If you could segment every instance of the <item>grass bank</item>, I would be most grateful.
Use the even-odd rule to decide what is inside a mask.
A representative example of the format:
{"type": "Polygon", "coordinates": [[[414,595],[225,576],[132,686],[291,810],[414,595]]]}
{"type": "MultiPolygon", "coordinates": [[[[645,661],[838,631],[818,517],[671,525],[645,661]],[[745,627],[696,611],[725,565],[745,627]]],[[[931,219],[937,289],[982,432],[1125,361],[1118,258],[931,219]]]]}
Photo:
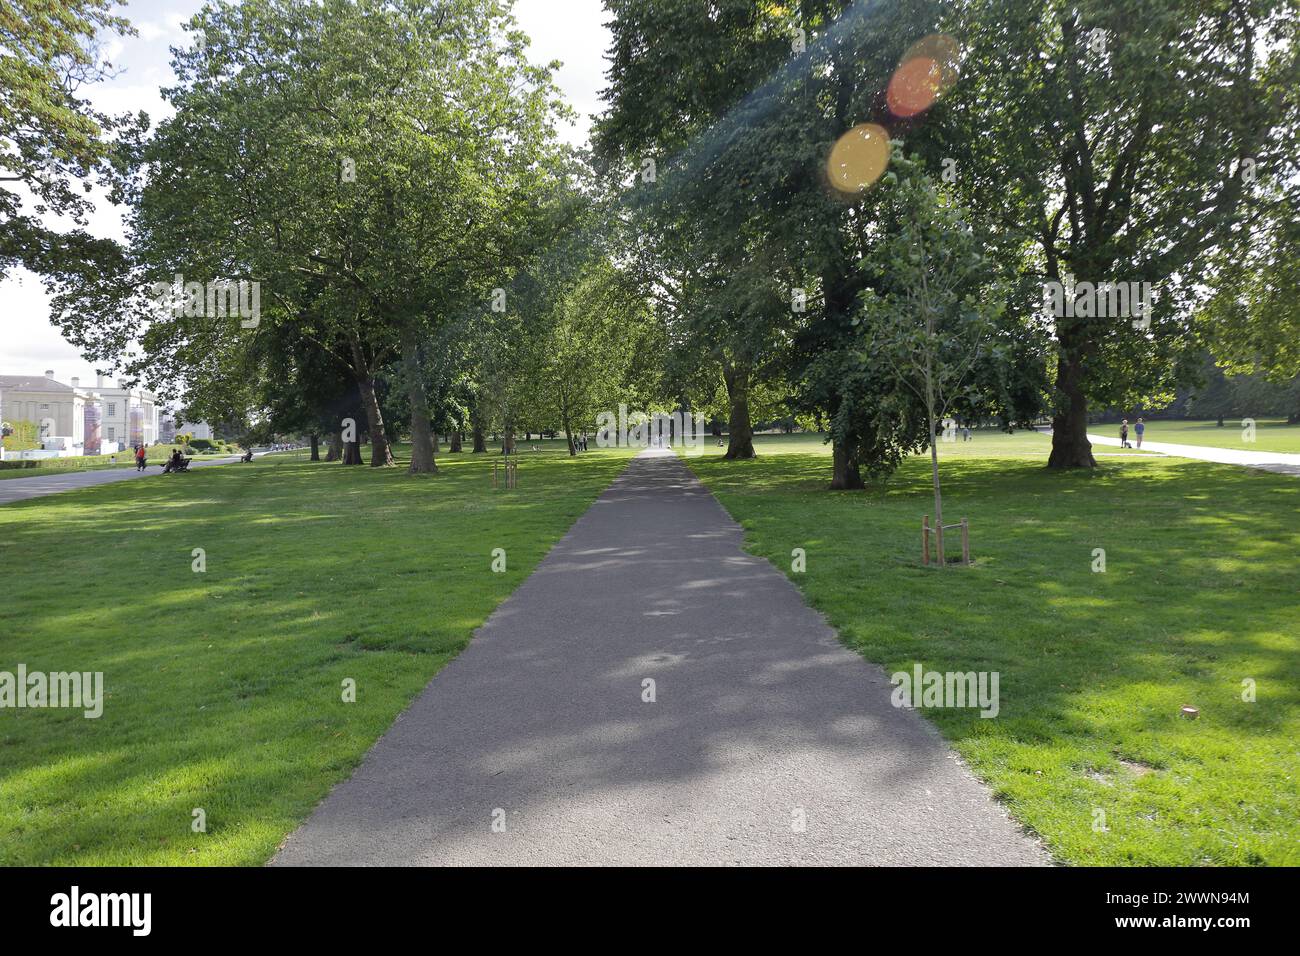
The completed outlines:
{"type": "MultiPolygon", "coordinates": [[[[1243,418],[1227,419],[1221,428],[1216,421],[1147,421],[1143,441],[1163,442],[1247,451],[1293,453],[1300,453],[1300,424],[1288,425],[1284,419],[1255,419],[1253,434],[1243,423],[1243,418]]],[[[1089,433],[1119,439],[1119,424],[1107,424],[1090,427],[1089,433]]],[[[1130,419],[1130,442],[1135,439],[1132,427],[1136,419],[1130,419]]]]}
{"type": "Polygon", "coordinates": [[[1050,473],[1044,468],[1048,439],[1025,433],[942,446],[946,519],[970,518],[975,567],[924,569],[919,561],[921,516],[932,510],[927,459],[910,459],[883,493],[830,493],[828,452],[815,435],[759,440],[757,460],[725,463],[709,450],[684,457],[746,531],[747,548],[783,569],[853,648],[891,673],[921,664],[930,671],[999,671],[1001,710],[995,719],[981,719],[974,710],[923,710],[1020,822],[1040,834],[1057,857],[1074,864],[1240,865],[1300,863],[1300,583],[1297,479],[1236,467],[1133,454],[1107,456],[1097,473],[1050,473]],[[807,573],[790,573],[793,548],[806,548],[807,573]],[[1095,572],[1095,549],[1105,549],[1105,572],[1095,572]],[[1199,708],[1198,720],[1181,716],[1184,705],[1199,708]]]}
{"type": "Polygon", "coordinates": [[[622,452],[594,450],[571,461],[554,441],[522,455],[517,490],[490,488],[491,455],[442,456],[439,476],[411,479],[403,470],[318,464],[278,455],[248,465],[203,469],[173,480],[125,482],[0,507],[0,672],[103,671],[106,700],[98,720],[67,709],[0,710],[0,864],[259,864],[334,785],[345,778],[416,693],[469,641],[472,632],[521,581],[626,463],[622,452]],[[507,571],[491,572],[493,548],[506,549],[507,571]],[[356,703],[343,702],[343,681],[356,681],[356,703]],[[196,808],[206,814],[206,833],[191,830],[196,808]],[[206,571],[193,571],[197,547],[203,549],[206,571]]]}

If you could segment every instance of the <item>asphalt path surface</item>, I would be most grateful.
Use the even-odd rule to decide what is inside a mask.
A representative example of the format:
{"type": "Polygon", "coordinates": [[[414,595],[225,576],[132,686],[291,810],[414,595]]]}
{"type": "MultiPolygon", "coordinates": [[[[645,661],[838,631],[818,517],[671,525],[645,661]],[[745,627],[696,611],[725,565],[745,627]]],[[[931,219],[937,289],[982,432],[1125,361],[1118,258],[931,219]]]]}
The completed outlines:
{"type": "MultiPolygon", "coordinates": [[[[892,707],[887,675],[846,649],[779,570],[742,550],[741,530],[675,455],[650,450],[638,456],[385,734],[350,779],[336,787],[278,853],[272,865],[838,864],[1026,865],[1050,862],[1041,847],[1014,824],[918,712],[892,707]]],[[[482,541],[484,574],[489,573],[491,541],[482,541]]],[[[436,592],[437,568],[429,568],[429,586],[436,592]]]]}
{"type": "MultiPolygon", "coordinates": [[[[1140,450],[1144,452],[1154,452],[1170,456],[1242,466],[1294,476],[1300,476],[1300,454],[1233,449],[1144,440],[1140,450]]],[[[1086,436],[1091,443],[1105,446],[1120,447],[1120,439],[1090,434],[1086,436]]],[[[1130,444],[1136,445],[1136,438],[1130,429],[1130,444]]]]}
{"type": "MultiPolygon", "coordinates": [[[[62,473],[50,475],[0,480],[0,505],[90,487],[128,480],[163,477],[162,465],[154,463],[142,472],[133,467],[123,467],[62,473]]],[[[191,462],[190,469],[239,462],[238,456],[191,462]]],[[[123,461],[131,453],[123,452],[123,461]]],[[[167,474],[166,479],[172,480],[173,476],[167,474]]]]}

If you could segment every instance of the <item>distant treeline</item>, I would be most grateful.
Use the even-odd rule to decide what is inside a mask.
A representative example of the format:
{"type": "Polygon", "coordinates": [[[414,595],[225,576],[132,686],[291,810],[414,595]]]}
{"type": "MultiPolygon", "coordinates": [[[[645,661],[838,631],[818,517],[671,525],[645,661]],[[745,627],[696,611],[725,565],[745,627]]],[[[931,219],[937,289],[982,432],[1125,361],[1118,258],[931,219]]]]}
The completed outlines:
{"type": "Polygon", "coordinates": [[[1115,421],[1139,413],[1151,417],[1179,419],[1266,418],[1285,418],[1291,425],[1300,422],[1300,376],[1281,382],[1271,381],[1262,374],[1229,374],[1208,356],[1201,368],[1200,383],[1180,388],[1174,401],[1167,405],[1149,408],[1109,409],[1096,420],[1104,422],[1115,421]]]}

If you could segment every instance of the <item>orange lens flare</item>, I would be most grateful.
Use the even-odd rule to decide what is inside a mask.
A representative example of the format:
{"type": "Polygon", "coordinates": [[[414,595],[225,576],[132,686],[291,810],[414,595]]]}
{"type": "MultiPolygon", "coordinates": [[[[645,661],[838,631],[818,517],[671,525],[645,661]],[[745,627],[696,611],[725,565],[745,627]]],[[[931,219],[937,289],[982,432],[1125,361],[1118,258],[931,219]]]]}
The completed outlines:
{"type": "Polygon", "coordinates": [[[886,95],[888,108],[893,115],[903,118],[910,118],[930,108],[938,97],[940,91],[938,66],[931,59],[919,57],[902,64],[896,71],[889,84],[886,95]]]}
{"type": "Polygon", "coordinates": [[[887,104],[892,114],[901,118],[911,118],[930,108],[957,80],[961,49],[953,38],[940,34],[931,34],[912,44],[904,55],[889,84],[886,95],[887,104]]]}

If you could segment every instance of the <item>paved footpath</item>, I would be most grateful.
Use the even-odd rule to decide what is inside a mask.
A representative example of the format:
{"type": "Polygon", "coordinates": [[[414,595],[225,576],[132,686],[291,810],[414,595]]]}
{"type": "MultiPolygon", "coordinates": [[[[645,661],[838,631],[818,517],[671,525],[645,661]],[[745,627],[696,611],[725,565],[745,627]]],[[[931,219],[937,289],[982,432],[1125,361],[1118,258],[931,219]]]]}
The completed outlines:
{"type": "MultiPolygon", "coordinates": [[[[0,480],[0,505],[73,490],[127,480],[162,476],[161,466],[152,463],[143,473],[133,468],[114,468],[0,480]]],[[[226,458],[191,462],[190,469],[238,462],[238,456],[226,458]]]]}
{"type": "MultiPolygon", "coordinates": [[[[845,648],[781,572],[741,550],[741,530],[673,454],[650,451],[639,455],[481,629],[466,650],[439,673],[368,755],[351,779],[336,787],[271,862],[276,865],[594,864],[834,864],[1019,865],[1047,863],[1047,854],[1016,826],[918,713],[893,708],[887,675],[845,648]],[[655,703],[643,702],[645,680],[654,680],[655,703]]],[[[437,614],[437,569],[431,569],[430,596],[437,614]]],[[[480,541],[485,574],[492,542],[480,541]]]]}
{"type": "MultiPolygon", "coordinates": [[[[1239,450],[1216,447],[1148,441],[1144,440],[1141,450],[1161,453],[1166,455],[1213,462],[1239,465],[1289,475],[1300,476],[1300,454],[1239,450]]],[[[1089,442],[1106,446],[1120,447],[1120,439],[1088,434],[1089,442]]]]}

